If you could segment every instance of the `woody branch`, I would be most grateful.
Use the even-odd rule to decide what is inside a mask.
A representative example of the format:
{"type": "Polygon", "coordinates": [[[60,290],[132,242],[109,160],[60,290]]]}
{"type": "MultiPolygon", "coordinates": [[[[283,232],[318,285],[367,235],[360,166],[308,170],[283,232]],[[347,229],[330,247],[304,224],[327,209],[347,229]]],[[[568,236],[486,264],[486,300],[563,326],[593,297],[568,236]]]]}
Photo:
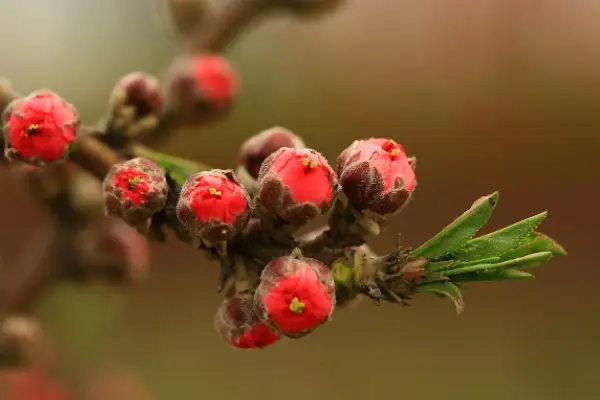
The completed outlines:
{"type": "Polygon", "coordinates": [[[128,224],[149,239],[163,241],[170,229],[178,239],[193,245],[221,264],[218,288],[226,297],[216,315],[216,328],[231,345],[243,348],[265,347],[282,337],[300,338],[331,318],[335,305],[342,306],[362,294],[378,303],[382,300],[406,305],[418,289],[451,298],[460,312],[464,304],[456,282],[531,278],[515,267],[537,265],[565,251],[552,240],[534,231],[545,216],[545,212],[492,234],[473,239],[497,205],[497,193],[478,199],[468,211],[415,251],[399,246],[379,257],[366,246],[366,237],[379,234],[382,227],[408,204],[416,187],[415,158],[408,157],[401,145],[386,137],[357,140],[340,153],[333,168],[320,153],[307,147],[296,134],[277,126],[250,137],[241,147],[239,168],[220,170],[170,156],[151,149],[183,127],[210,123],[226,116],[233,105],[238,84],[233,68],[218,53],[251,23],[270,12],[287,11],[299,16],[321,15],[339,5],[340,0],[232,0],[219,15],[208,14],[197,0],[169,0],[171,15],[187,43],[186,52],[175,59],[164,82],[141,72],[122,77],[111,92],[108,115],[98,128],[81,126],[75,108],[53,92],[42,91],[20,98],[5,84],[0,91],[0,105],[4,109],[5,153],[8,160],[45,167],[28,175],[32,194],[47,206],[54,218],[53,252],[59,255],[50,273],[45,265],[19,269],[29,273],[10,288],[4,307],[0,309],[0,320],[21,310],[58,278],[87,276],[85,271],[121,282],[124,277],[122,267],[115,276],[115,260],[84,245],[94,216],[80,210],[69,195],[78,186],[73,183],[74,165],[102,181],[102,205],[107,215],[128,224]],[[328,225],[301,238],[297,232],[309,221],[324,214],[328,217],[328,225]]]}

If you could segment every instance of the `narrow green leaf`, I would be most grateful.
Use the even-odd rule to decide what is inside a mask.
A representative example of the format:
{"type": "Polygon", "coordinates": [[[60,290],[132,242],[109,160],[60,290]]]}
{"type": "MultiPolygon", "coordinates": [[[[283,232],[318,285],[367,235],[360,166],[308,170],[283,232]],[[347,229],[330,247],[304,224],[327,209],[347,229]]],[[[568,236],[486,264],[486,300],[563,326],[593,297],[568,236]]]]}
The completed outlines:
{"type": "Polygon", "coordinates": [[[454,266],[459,267],[457,266],[463,267],[475,265],[480,264],[493,264],[499,262],[501,259],[501,257],[488,257],[490,258],[485,258],[469,261],[454,261],[454,266]]]}
{"type": "Polygon", "coordinates": [[[519,245],[525,237],[533,232],[547,216],[547,211],[523,220],[504,228],[468,241],[463,247],[451,255],[452,259],[463,261],[469,261],[498,256],[503,254],[519,245]]]}
{"type": "Polygon", "coordinates": [[[444,270],[449,269],[456,265],[456,261],[435,261],[433,262],[429,262],[425,267],[425,271],[426,269],[427,273],[431,273],[444,270]]]}
{"type": "Polygon", "coordinates": [[[501,261],[522,257],[534,253],[548,251],[555,255],[566,256],[567,254],[566,250],[553,239],[539,232],[533,232],[526,237],[517,247],[505,253],[501,257],[501,261]]]}
{"type": "Polygon", "coordinates": [[[481,273],[510,268],[530,268],[542,264],[552,258],[553,254],[550,252],[539,252],[522,257],[497,263],[488,263],[466,266],[455,268],[441,272],[442,275],[447,277],[477,272],[481,273]]]}
{"type": "Polygon", "coordinates": [[[459,249],[479,231],[490,218],[499,198],[498,192],[494,192],[493,194],[482,197],[474,202],[470,209],[464,213],[435,236],[413,251],[411,255],[415,257],[422,257],[431,260],[436,260],[459,249]]]}
{"type": "Polygon", "coordinates": [[[456,308],[457,314],[461,314],[464,309],[464,300],[462,294],[457,286],[450,282],[437,282],[429,283],[419,286],[418,290],[435,294],[439,296],[447,297],[453,301],[456,308]]]}
{"type": "Polygon", "coordinates": [[[526,279],[530,279],[534,278],[534,275],[527,272],[516,269],[505,269],[495,270],[490,272],[478,273],[477,272],[458,275],[452,278],[452,282],[459,282],[463,283],[468,282],[485,282],[509,280],[526,279]]]}
{"type": "Polygon", "coordinates": [[[171,177],[175,180],[178,185],[183,185],[187,178],[194,173],[211,169],[210,167],[204,164],[158,152],[145,148],[141,147],[135,149],[136,156],[143,157],[155,162],[164,170],[170,173],[171,177]]]}

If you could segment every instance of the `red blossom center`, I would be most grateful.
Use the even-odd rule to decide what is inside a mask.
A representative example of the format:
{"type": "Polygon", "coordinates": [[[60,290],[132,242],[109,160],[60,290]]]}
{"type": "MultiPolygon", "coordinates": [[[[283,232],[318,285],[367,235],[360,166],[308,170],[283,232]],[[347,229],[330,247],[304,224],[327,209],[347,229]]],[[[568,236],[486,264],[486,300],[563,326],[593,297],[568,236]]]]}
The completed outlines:
{"type": "Polygon", "coordinates": [[[115,185],[119,190],[123,201],[128,201],[137,206],[145,202],[151,187],[148,181],[149,177],[144,173],[133,168],[126,169],[119,172],[114,176],[113,181],[115,185]]]}
{"type": "Polygon", "coordinates": [[[216,220],[229,224],[235,222],[237,216],[246,211],[248,207],[247,198],[242,188],[236,183],[224,177],[213,175],[203,175],[197,179],[195,186],[183,193],[197,219],[202,222],[209,222],[211,219],[216,220]]]}
{"type": "Polygon", "coordinates": [[[320,206],[321,204],[330,202],[333,195],[332,178],[334,173],[323,158],[319,154],[306,153],[305,151],[290,148],[280,154],[274,159],[271,167],[273,171],[280,179],[289,192],[292,199],[295,203],[308,203],[320,206]]]}
{"type": "Polygon", "coordinates": [[[326,287],[322,284],[314,271],[307,267],[293,275],[280,279],[276,284],[264,297],[264,302],[273,323],[284,332],[293,333],[299,333],[315,327],[322,323],[329,315],[333,304],[326,287]]]}

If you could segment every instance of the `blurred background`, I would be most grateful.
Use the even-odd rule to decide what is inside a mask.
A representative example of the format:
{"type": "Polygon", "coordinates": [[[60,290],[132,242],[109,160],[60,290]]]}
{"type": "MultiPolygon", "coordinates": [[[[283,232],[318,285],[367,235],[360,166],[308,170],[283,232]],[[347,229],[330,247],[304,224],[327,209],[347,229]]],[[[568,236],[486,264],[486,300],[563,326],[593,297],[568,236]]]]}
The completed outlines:
{"type": "MultiPolygon", "coordinates": [[[[54,341],[58,375],[66,382],[79,382],[97,371],[122,371],[143,386],[152,400],[220,399],[283,399],[375,398],[469,400],[591,400],[600,398],[600,297],[597,290],[600,273],[597,257],[600,108],[600,2],[593,0],[348,0],[348,5],[330,18],[306,23],[289,18],[268,20],[245,36],[227,53],[243,82],[241,98],[229,119],[215,126],[181,133],[163,150],[221,167],[236,166],[238,147],[246,137],[274,125],[283,125],[304,137],[308,145],[321,151],[331,160],[354,139],[388,135],[403,144],[409,154],[417,156],[419,187],[413,203],[372,247],[382,252],[392,248],[400,231],[404,245],[418,245],[468,208],[477,197],[499,189],[502,198],[488,229],[498,228],[547,209],[550,216],[541,229],[566,247],[570,257],[554,259],[530,281],[473,285],[465,291],[467,305],[464,314],[457,318],[451,302],[426,295],[419,296],[411,307],[375,306],[367,302],[335,315],[334,321],[300,341],[286,341],[264,351],[240,351],[229,347],[213,330],[213,314],[221,300],[215,291],[217,267],[179,242],[152,246],[152,272],[147,280],[119,294],[64,285],[49,293],[37,311],[54,341]]],[[[107,97],[116,79],[136,69],[161,76],[179,47],[173,34],[160,21],[155,0],[0,0],[0,72],[23,94],[39,88],[52,88],[77,106],[86,122],[93,123],[105,112],[107,97]]],[[[45,216],[23,191],[3,172],[0,180],[2,219],[0,253],[6,266],[15,260],[45,216]]]]}

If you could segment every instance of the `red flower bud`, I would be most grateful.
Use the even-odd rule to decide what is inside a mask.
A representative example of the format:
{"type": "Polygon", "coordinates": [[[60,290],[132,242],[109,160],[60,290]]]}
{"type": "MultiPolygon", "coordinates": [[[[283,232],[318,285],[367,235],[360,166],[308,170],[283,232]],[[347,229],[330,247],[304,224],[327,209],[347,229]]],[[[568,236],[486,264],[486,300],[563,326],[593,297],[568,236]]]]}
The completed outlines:
{"type": "Polygon", "coordinates": [[[370,139],[356,141],[341,153],[337,161],[337,170],[343,190],[351,203],[360,210],[367,209],[382,215],[389,215],[399,211],[402,205],[406,203],[416,186],[416,180],[414,170],[415,165],[414,158],[408,158],[402,146],[389,139],[370,139]]]}
{"type": "Polygon", "coordinates": [[[255,307],[259,316],[263,321],[287,336],[297,338],[308,333],[321,324],[327,321],[333,313],[335,304],[335,285],[332,273],[327,267],[318,260],[307,258],[289,256],[275,259],[266,266],[261,275],[261,281],[255,293],[255,307]]]}
{"type": "Polygon", "coordinates": [[[3,116],[6,147],[5,153],[6,157],[34,164],[42,165],[63,160],[68,154],[71,146],[74,142],[79,122],[78,113],[74,107],[56,94],[50,91],[38,91],[25,98],[13,101],[6,109],[3,116]]]}
{"type": "Polygon", "coordinates": [[[252,209],[249,197],[232,170],[215,170],[200,172],[190,176],[183,186],[177,206],[177,214],[180,221],[194,236],[201,238],[211,243],[216,243],[224,241],[235,235],[245,228],[249,220],[252,209]]]}
{"type": "Polygon", "coordinates": [[[245,349],[264,348],[280,340],[281,334],[275,331],[267,325],[260,321],[254,309],[254,297],[250,294],[236,294],[235,296],[225,299],[217,311],[215,318],[215,328],[222,338],[235,347],[245,349]]]}
{"type": "Polygon", "coordinates": [[[148,241],[134,228],[128,225],[122,220],[102,217],[98,220],[92,220],[89,227],[80,233],[77,247],[82,261],[76,265],[78,267],[66,271],[68,277],[77,280],[93,280],[106,281],[117,284],[134,282],[146,277],[150,263],[150,251],[148,241]]]}
{"type": "Polygon", "coordinates": [[[190,106],[194,107],[207,105],[214,109],[221,109],[227,107],[234,99],[238,89],[238,82],[235,72],[227,60],[218,55],[208,54],[184,58],[175,62],[172,68],[168,89],[171,103],[174,107],[190,106]]]}
{"type": "Polygon", "coordinates": [[[133,72],[121,78],[115,86],[111,95],[111,101],[113,108],[117,109],[128,106],[134,108],[137,117],[158,113],[162,108],[164,102],[162,92],[158,80],[154,77],[145,73],[139,72],[133,72]]]}
{"type": "Polygon", "coordinates": [[[338,181],[335,173],[321,154],[311,149],[295,149],[286,147],[280,149],[268,157],[263,163],[258,177],[259,189],[259,198],[262,206],[284,220],[294,224],[302,224],[308,220],[326,212],[330,207],[338,188],[338,181]]]}
{"type": "Polygon", "coordinates": [[[240,152],[240,164],[244,166],[249,174],[256,180],[259,174],[261,165],[268,156],[283,147],[294,148],[303,148],[306,146],[299,137],[287,129],[280,127],[273,127],[250,137],[242,144],[240,152]]]}
{"type": "Polygon", "coordinates": [[[162,169],[154,162],[140,157],[113,165],[103,182],[104,200],[107,215],[120,218],[132,225],[136,225],[142,223],[164,208],[167,201],[168,185],[162,169]]]}
{"type": "Polygon", "coordinates": [[[51,379],[46,372],[38,365],[28,369],[11,372],[3,374],[2,379],[4,384],[3,399],[8,400],[71,400],[75,397],[61,383],[51,379]]]}

